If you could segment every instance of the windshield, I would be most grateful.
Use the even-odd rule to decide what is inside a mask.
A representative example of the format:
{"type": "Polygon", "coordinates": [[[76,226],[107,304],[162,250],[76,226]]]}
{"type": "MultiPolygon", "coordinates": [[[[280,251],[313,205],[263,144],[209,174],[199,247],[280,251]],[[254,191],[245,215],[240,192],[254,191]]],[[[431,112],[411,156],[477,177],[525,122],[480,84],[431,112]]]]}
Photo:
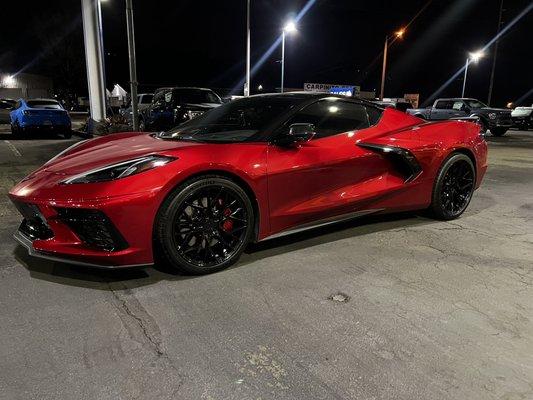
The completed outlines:
{"type": "Polygon", "coordinates": [[[488,107],[485,104],[477,100],[464,100],[464,101],[469,107],[474,109],[488,107]]]}
{"type": "Polygon", "coordinates": [[[27,103],[28,107],[33,108],[38,108],[57,109],[62,109],[59,103],[55,101],[51,100],[29,100],[31,101],[27,101],[27,103]]]}
{"type": "Polygon", "coordinates": [[[236,100],[211,110],[196,118],[188,121],[167,132],[162,132],[158,137],[169,139],[179,139],[205,141],[240,142],[248,140],[257,133],[263,130],[301,101],[301,99],[291,98],[253,97],[236,100]]]}
{"type": "Polygon", "coordinates": [[[209,90],[195,89],[179,89],[174,91],[174,95],[177,103],[189,103],[196,104],[207,103],[211,103],[220,104],[221,100],[215,93],[209,90]]]}
{"type": "Polygon", "coordinates": [[[148,94],[140,96],[140,104],[150,104],[152,102],[153,96],[154,95],[149,95],[148,94]]]}

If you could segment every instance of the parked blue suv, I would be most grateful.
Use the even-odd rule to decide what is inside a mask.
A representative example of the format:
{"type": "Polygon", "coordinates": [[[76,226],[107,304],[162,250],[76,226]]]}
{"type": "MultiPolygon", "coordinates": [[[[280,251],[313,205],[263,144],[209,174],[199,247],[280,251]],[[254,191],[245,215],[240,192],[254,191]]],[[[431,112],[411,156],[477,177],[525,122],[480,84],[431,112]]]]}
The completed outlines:
{"type": "Polygon", "coordinates": [[[13,135],[20,135],[31,132],[40,132],[61,133],[66,139],[72,136],[70,116],[58,101],[51,99],[33,99],[29,100],[19,99],[10,114],[11,131],[13,135]]]}

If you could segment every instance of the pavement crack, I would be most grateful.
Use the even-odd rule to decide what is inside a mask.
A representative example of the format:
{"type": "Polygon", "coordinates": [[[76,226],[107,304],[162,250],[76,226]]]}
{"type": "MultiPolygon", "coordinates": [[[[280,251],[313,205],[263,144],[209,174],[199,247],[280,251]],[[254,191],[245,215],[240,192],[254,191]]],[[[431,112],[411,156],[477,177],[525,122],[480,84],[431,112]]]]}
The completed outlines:
{"type": "MultiPolygon", "coordinates": [[[[113,288],[111,284],[109,284],[109,288],[116,302],[115,307],[124,314],[132,318],[140,329],[141,334],[151,346],[158,357],[163,356],[164,352],[162,348],[162,341],[160,329],[154,319],[143,307],[130,289],[124,286],[120,291],[113,288]]],[[[133,338],[134,337],[139,335],[132,334],[133,338]]],[[[131,333],[132,333],[130,329],[127,330],[131,333]]]]}

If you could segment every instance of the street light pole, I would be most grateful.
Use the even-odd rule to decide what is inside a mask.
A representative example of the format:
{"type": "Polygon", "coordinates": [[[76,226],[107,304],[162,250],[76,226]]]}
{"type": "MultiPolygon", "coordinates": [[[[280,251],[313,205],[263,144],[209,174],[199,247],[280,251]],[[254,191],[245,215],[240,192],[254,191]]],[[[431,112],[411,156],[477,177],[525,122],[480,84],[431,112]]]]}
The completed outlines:
{"type": "Polygon", "coordinates": [[[251,54],[251,37],[250,20],[250,16],[251,0],[247,0],[247,33],[246,56],[246,81],[244,89],[244,96],[250,96],[251,80],[250,74],[251,54]]]}
{"type": "Polygon", "coordinates": [[[465,64],[465,69],[464,76],[463,80],[462,93],[461,97],[464,98],[465,94],[465,90],[467,77],[469,63],[470,59],[468,57],[465,64]]]}
{"type": "Polygon", "coordinates": [[[281,87],[280,92],[283,93],[284,91],[284,86],[285,64],[285,46],[286,34],[289,33],[293,33],[297,31],[297,29],[295,21],[291,21],[287,22],[282,31],[282,46],[281,69],[281,87]]]}
{"type": "Polygon", "coordinates": [[[137,88],[138,84],[137,80],[136,63],[134,28],[132,0],[126,0],[126,11],[127,33],[128,41],[129,63],[130,80],[131,100],[132,111],[133,131],[139,131],[139,122],[138,103],[137,88]]]}
{"type": "Polygon", "coordinates": [[[472,62],[477,63],[484,55],[484,54],[481,50],[473,53],[470,53],[466,60],[465,67],[464,77],[463,80],[462,96],[464,99],[465,93],[465,91],[467,76],[469,64],[472,62]]]}
{"type": "Polygon", "coordinates": [[[386,36],[385,39],[383,57],[382,73],[381,80],[380,97],[378,98],[382,101],[383,101],[384,95],[384,91],[386,72],[387,59],[388,51],[388,42],[389,36],[386,36]]]}
{"type": "MultiPolygon", "coordinates": [[[[382,101],[384,97],[384,91],[386,75],[387,60],[388,54],[389,41],[393,36],[388,34],[385,38],[384,48],[383,55],[383,60],[382,71],[381,82],[380,95],[379,99],[382,101]]],[[[405,28],[403,28],[394,33],[395,38],[398,39],[402,38],[405,32],[405,28]]]]}
{"type": "Polygon", "coordinates": [[[489,85],[489,89],[487,105],[491,107],[493,89],[494,85],[495,72],[496,66],[500,32],[502,23],[502,17],[504,4],[504,0],[501,0],[500,5],[499,13],[498,24],[496,35],[497,38],[495,43],[493,55],[493,60],[492,65],[489,85]]]}
{"type": "Polygon", "coordinates": [[[286,35],[285,30],[283,30],[282,35],[282,49],[281,68],[281,88],[280,92],[283,93],[284,91],[284,72],[285,66],[285,37],[286,35]]]}

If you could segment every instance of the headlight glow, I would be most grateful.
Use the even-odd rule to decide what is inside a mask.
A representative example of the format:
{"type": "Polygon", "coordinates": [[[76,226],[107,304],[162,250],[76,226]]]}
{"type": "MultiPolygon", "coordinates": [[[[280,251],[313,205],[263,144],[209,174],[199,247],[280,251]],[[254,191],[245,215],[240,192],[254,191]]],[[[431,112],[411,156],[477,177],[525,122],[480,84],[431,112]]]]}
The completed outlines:
{"type": "Polygon", "coordinates": [[[145,171],[165,165],[170,162],[175,160],[175,158],[166,156],[156,155],[151,155],[114,164],[108,166],[92,170],[86,172],[67,179],[62,182],[64,184],[68,184],[91,183],[111,181],[123,178],[141,173],[145,171]]]}

